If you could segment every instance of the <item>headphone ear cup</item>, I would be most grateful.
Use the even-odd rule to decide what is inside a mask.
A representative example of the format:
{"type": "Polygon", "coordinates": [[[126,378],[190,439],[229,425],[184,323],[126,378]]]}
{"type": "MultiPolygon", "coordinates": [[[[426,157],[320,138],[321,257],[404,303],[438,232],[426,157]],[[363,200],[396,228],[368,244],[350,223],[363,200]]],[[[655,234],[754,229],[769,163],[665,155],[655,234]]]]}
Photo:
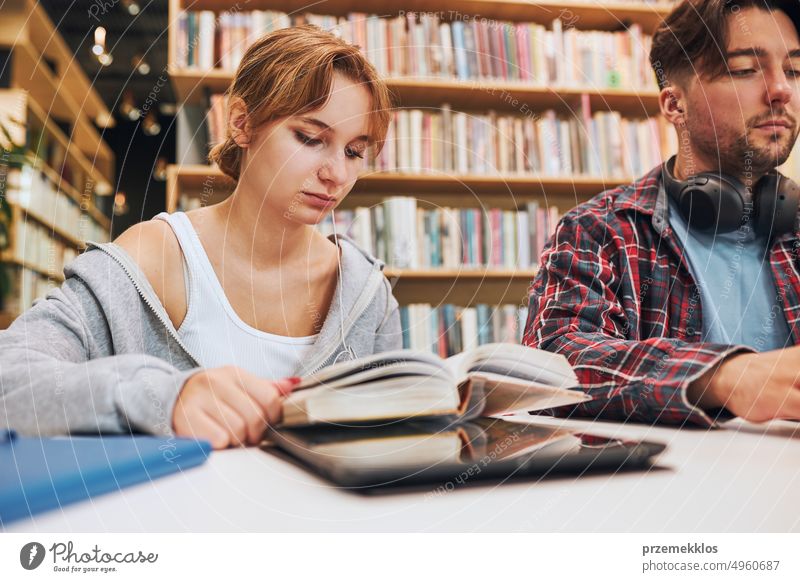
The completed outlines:
{"type": "Polygon", "coordinates": [[[708,173],[699,175],[688,182],[681,190],[678,201],[681,212],[685,220],[694,228],[704,232],[730,232],[740,227],[744,209],[744,200],[736,184],[722,178],[718,175],[708,173]]]}
{"type": "Polygon", "coordinates": [[[759,183],[755,201],[756,221],[756,229],[759,234],[774,238],[793,231],[795,228],[800,200],[800,185],[778,173],[774,172],[764,176],[759,183]]]}

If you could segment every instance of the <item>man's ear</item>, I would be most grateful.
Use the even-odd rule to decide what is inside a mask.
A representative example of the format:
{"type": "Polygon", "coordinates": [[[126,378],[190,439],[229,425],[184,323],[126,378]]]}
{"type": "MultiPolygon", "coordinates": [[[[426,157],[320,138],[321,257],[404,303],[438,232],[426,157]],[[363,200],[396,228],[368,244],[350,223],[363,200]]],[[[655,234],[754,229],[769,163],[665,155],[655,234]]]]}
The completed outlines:
{"type": "Polygon", "coordinates": [[[249,147],[252,134],[252,127],[250,123],[246,105],[240,97],[232,97],[229,105],[228,122],[232,138],[237,145],[242,148],[249,147]]]}
{"type": "Polygon", "coordinates": [[[659,95],[659,104],[661,112],[666,119],[672,124],[676,126],[682,125],[686,123],[685,112],[685,94],[683,89],[677,85],[667,85],[661,91],[659,95]]]}

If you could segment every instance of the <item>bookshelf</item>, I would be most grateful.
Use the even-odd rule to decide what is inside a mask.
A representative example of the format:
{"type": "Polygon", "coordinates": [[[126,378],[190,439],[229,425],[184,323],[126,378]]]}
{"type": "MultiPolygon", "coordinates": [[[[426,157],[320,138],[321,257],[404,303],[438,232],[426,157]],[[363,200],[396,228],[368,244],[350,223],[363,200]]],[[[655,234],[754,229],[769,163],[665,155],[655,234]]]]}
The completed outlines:
{"type": "MultiPolygon", "coordinates": [[[[538,178],[534,176],[506,176],[499,178],[482,175],[407,174],[383,172],[366,172],[359,179],[342,207],[346,208],[354,204],[371,205],[388,195],[401,195],[413,191],[426,194],[426,199],[442,205],[461,207],[467,202],[473,206],[479,201],[502,208],[512,208],[516,200],[526,200],[534,196],[560,207],[570,207],[585,199],[586,192],[596,193],[624,182],[627,177],[610,177],[538,178]]],[[[191,195],[205,191],[205,200],[209,204],[223,200],[233,189],[234,183],[217,168],[200,164],[179,166],[173,165],[168,168],[167,179],[167,211],[172,212],[178,208],[180,194],[185,193],[191,195]]]]}
{"type": "MultiPolygon", "coordinates": [[[[633,180],[634,176],[612,175],[548,176],[529,174],[461,174],[429,172],[423,174],[365,171],[344,203],[342,209],[375,205],[387,196],[414,195],[422,206],[483,207],[514,209],[532,200],[566,210],[610,187],[633,180]]],[[[592,111],[615,111],[627,118],[644,118],[658,115],[658,89],[540,84],[494,78],[465,79],[403,76],[386,78],[400,108],[439,108],[445,102],[457,111],[474,112],[493,110],[499,113],[518,111],[522,102],[533,112],[552,110],[564,116],[580,116],[581,107],[590,106],[592,111]]],[[[220,171],[204,163],[205,144],[194,143],[205,134],[197,130],[203,122],[208,95],[225,91],[233,79],[233,69],[187,67],[179,57],[182,46],[179,23],[182,10],[214,12],[215,19],[224,14],[237,12],[234,2],[218,0],[170,0],[169,71],[180,105],[178,120],[178,164],[169,168],[167,182],[167,210],[175,211],[184,197],[201,198],[204,205],[220,201],[229,194],[234,185],[220,171]]],[[[581,31],[619,31],[636,24],[644,34],[651,34],[673,6],[671,2],[528,2],[524,0],[387,0],[369,9],[381,17],[394,17],[412,12],[436,13],[444,20],[480,18],[513,23],[534,23],[547,26],[558,18],[564,26],[581,31]]],[[[482,302],[494,304],[524,304],[535,269],[501,270],[463,268],[452,270],[414,270],[386,268],[400,304],[445,302],[467,306],[482,302]]],[[[251,0],[244,10],[277,10],[293,15],[307,12],[341,17],[363,10],[364,5],[354,0],[330,0],[313,5],[295,0],[251,0]]]]}
{"type": "Polygon", "coordinates": [[[12,0],[3,4],[0,25],[0,48],[4,73],[0,81],[0,121],[9,132],[15,148],[13,155],[4,156],[0,193],[8,203],[11,211],[10,243],[0,257],[10,279],[11,291],[4,299],[0,320],[0,329],[7,327],[13,319],[56,284],[63,282],[63,267],[84,248],[86,240],[109,240],[110,220],[96,206],[97,197],[111,195],[115,169],[115,156],[102,137],[101,130],[113,125],[113,117],[44,11],[34,0],[12,0]]]}

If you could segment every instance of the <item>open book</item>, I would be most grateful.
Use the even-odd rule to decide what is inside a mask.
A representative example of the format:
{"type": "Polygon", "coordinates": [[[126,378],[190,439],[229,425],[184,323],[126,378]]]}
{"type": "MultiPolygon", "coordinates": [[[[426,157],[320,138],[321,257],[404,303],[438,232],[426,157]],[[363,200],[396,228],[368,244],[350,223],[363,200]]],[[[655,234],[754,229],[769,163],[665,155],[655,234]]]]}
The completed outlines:
{"type": "Polygon", "coordinates": [[[284,400],[282,426],[301,426],[321,423],[336,424],[365,424],[424,417],[450,417],[462,419],[544,409],[583,402],[590,398],[582,392],[570,389],[578,386],[577,378],[564,356],[515,344],[494,342],[445,359],[429,353],[407,350],[385,352],[331,366],[305,378],[292,394],[284,400]]]}

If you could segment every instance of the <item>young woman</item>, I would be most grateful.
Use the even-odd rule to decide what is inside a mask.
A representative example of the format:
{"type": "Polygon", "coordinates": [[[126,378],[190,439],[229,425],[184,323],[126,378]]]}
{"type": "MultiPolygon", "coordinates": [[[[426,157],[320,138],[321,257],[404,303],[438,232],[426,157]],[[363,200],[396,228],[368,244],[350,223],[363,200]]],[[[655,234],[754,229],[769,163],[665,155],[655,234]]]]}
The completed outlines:
{"type": "Polygon", "coordinates": [[[223,202],[186,213],[164,214],[130,228],[112,244],[95,244],[65,269],[66,282],[15,321],[8,330],[0,333],[0,424],[35,434],[138,431],[209,439],[215,448],[259,441],[266,425],[280,419],[281,399],[296,385],[298,377],[346,358],[402,347],[397,304],[379,263],[344,237],[324,238],[314,227],[350,192],[370,146],[380,149],[387,130],[391,107],[387,88],[358,49],[317,28],[306,26],[281,30],[261,38],[246,51],[229,92],[227,139],[212,150],[209,158],[237,182],[234,193],[223,202]]]}

